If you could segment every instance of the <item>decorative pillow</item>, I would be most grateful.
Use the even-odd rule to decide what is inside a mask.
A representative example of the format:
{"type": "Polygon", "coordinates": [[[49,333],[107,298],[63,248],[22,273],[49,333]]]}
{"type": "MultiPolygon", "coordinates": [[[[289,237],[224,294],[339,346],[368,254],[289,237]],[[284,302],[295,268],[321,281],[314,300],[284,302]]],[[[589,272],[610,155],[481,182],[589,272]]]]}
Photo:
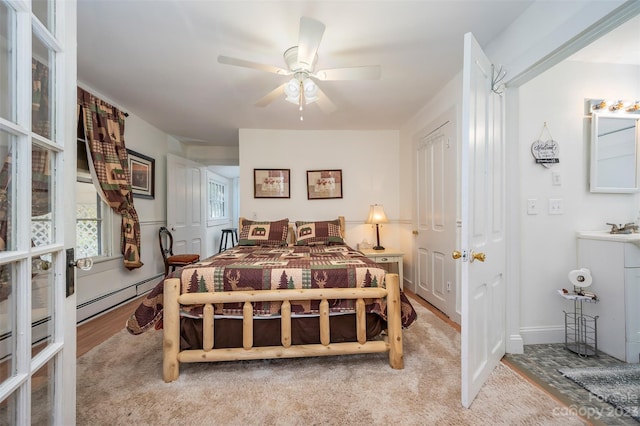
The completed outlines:
{"type": "Polygon", "coordinates": [[[331,221],[318,221],[312,222],[296,221],[296,245],[315,245],[344,244],[340,231],[340,224],[339,220],[335,220],[331,221]]]}
{"type": "Polygon", "coordinates": [[[278,221],[258,221],[244,220],[242,226],[240,233],[238,245],[245,246],[280,246],[287,245],[287,239],[289,218],[286,218],[278,221]]]}

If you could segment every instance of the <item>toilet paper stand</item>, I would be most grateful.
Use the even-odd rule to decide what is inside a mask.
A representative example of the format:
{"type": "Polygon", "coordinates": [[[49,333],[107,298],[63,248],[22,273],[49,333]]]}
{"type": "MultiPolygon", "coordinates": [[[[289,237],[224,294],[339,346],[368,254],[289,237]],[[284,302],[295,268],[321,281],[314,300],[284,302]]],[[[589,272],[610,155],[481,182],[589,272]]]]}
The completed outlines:
{"type": "Polygon", "coordinates": [[[574,305],[573,312],[563,311],[565,315],[565,348],[577,354],[582,357],[594,356],[598,356],[597,341],[597,322],[598,316],[591,316],[583,313],[583,303],[598,303],[597,297],[585,296],[581,287],[574,287],[574,292],[572,293],[561,291],[560,294],[566,299],[572,300],[574,305]]]}

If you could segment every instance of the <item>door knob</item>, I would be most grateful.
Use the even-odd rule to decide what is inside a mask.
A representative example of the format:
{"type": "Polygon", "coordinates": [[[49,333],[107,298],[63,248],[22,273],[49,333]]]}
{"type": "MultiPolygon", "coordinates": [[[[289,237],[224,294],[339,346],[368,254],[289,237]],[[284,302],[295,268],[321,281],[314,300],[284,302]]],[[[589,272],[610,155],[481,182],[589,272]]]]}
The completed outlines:
{"type": "Polygon", "coordinates": [[[412,233],[413,235],[417,235],[420,233],[416,230],[413,230],[412,233]]]}
{"type": "Polygon", "coordinates": [[[476,260],[483,262],[487,259],[485,253],[479,252],[478,253],[471,251],[468,255],[465,251],[464,253],[458,250],[454,250],[452,253],[452,258],[454,259],[458,259],[462,258],[463,261],[467,261],[472,262],[476,260]]]}
{"type": "Polygon", "coordinates": [[[482,262],[486,261],[486,257],[485,253],[479,252],[480,253],[471,252],[471,257],[470,262],[473,262],[474,260],[478,260],[482,262]]]}

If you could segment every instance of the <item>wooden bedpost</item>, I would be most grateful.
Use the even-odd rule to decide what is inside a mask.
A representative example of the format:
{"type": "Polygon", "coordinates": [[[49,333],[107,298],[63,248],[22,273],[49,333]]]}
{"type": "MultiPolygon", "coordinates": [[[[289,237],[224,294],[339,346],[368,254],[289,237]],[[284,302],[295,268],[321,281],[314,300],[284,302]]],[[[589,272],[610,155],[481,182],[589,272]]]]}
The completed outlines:
{"type": "Polygon", "coordinates": [[[401,305],[399,281],[399,274],[386,274],[387,304],[387,328],[389,343],[389,362],[391,367],[395,369],[404,369],[403,352],[401,309],[401,305]]]}
{"type": "Polygon", "coordinates": [[[163,306],[163,378],[166,383],[171,382],[177,379],[179,374],[179,366],[178,355],[180,348],[180,331],[179,308],[178,298],[180,293],[180,280],[176,278],[172,278],[164,280],[163,306]]]}

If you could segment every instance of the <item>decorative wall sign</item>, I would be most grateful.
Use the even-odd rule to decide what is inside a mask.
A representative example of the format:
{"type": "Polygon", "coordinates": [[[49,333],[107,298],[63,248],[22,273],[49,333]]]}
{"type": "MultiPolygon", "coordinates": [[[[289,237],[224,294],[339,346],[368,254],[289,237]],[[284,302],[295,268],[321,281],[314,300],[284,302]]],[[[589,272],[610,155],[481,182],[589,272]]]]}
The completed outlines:
{"type": "Polygon", "coordinates": [[[545,167],[549,168],[551,164],[559,163],[559,147],[557,142],[552,138],[545,122],[543,129],[538,139],[533,142],[531,149],[532,154],[535,159],[536,164],[540,164],[545,167]],[[543,134],[546,130],[549,139],[543,139],[543,134]]]}

